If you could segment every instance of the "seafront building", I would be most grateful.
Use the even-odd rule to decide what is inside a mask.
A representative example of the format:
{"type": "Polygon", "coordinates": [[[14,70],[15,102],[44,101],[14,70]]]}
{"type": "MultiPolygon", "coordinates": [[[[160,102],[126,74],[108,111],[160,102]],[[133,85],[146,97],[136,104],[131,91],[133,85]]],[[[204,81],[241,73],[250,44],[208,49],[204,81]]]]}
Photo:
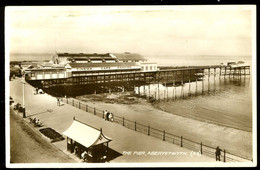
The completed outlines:
{"type": "Polygon", "coordinates": [[[121,85],[125,83],[129,84],[133,83],[144,82],[152,78],[158,69],[156,63],[149,63],[142,55],[134,53],[124,52],[126,53],[113,53],[99,54],[95,53],[91,54],[83,53],[55,53],[54,55],[48,63],[40,64],[36,66],[30,66],[25,70],[26,80],[31,84],[39,88],[48,88],[57,86],[70,87],[75,86],[88,85],[89,89],[91,89],[91,85],[95,84],[110,85],[110,86],[121,85]]]}

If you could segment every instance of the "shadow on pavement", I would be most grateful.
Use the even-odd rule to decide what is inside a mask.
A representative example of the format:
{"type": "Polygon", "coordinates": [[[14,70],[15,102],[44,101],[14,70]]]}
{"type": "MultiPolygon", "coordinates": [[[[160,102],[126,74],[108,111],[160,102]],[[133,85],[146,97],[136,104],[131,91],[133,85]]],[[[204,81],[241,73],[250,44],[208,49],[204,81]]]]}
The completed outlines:
{"type": "Polygon", "coordinates": [[[50,109],[46,109],[48,110],[38,113],[37,113],[30,115],[27,116],[28,118],[31,117],[42,114],[47,113],[51,112],[50,113],[53,111],[50,109]]]}
{"type": "Polygon", "coordinates": [[[122,154],[108,147],[107,152],[108,150],[107,154],[107,158],[106,161],[108,162],[120,156],[122,156],[122,154]]]}

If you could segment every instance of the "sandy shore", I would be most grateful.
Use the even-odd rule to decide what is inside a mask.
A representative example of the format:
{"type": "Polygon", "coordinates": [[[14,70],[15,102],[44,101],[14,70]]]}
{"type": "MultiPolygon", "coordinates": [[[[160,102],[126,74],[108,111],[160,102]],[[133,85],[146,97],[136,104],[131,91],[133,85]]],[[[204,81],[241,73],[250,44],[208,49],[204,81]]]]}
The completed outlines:
{"type": "MultiPolygon", "coordinates": [[[[164,111],[154,108],[151,104],[147,102],[143,99],[137,98],[125,101],[123,96],[130,96],[127,94],[115,93],[110,95],[106,94],[102,96],[93,97],[93,95],[81,96],[76,98],[78,99],[86,101],[89,106],[95,107],[100,110],[106,109],[112,112],[114,115],[124,117],[128,119],[144,125],[150,125],[151,127],[166,131],[167,132],[181,136],[185,138],[193,140],[214,147],[219,146],[224,149],[228,152],[236,154],[243,155],[247,157],[252,157],[252,132],[244,131],[228,127],[218,125],[207,122],[203,122],[168,113],[164,111]],[[122,104],[127,102],[129,104],[122,104]]],[[[178,109],[177,107],[174,108],[178,109]]]]}

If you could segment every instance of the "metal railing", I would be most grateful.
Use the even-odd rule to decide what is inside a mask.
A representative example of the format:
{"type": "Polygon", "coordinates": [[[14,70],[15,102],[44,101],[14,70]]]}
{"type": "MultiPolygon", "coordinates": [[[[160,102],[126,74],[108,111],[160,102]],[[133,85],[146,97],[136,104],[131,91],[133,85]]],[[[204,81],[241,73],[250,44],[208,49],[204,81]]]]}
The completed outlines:
{"type": "MultiPolygon", "coordinates": [[[[202,154],[204,154],[211,157],[215,157],[215,155],[216,147],[209,146],[201,142],[197,142],[183,137],[184,136],[179,136],[168,132],[164,130],[160,130],[150,126],[151,125],[144,125],[135,121],[129,120],[124,117],[116,116],[113,112],[113,122],[117,123],[125,127],[147,135],[150,136],[161,139],[168,142],[172,143],[181,147],[184,147],[189,149],[198,151],[202,154]]],[[[89,106],[84,102],[77,100],[73,98],[61,98],[61,101],[65,103],[69,104],[80,109],[104,119],[105,119],[105,115],[103,110],[100,110],[94,107],[89,106]]],[[[222,150],[221,160],[224,162],[244,162],[253,161],[253,159],[245,156],[239,155],[234,154],[226,151],[227,150],[222,150]]]]}

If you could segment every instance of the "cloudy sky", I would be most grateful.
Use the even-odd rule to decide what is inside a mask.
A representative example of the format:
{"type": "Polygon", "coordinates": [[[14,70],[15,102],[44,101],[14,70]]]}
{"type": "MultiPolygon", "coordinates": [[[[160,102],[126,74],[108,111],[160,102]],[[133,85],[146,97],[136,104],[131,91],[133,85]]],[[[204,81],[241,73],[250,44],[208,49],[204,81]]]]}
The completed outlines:
{"type": "Polygon", "coordinates": [[[156,55],[160,54],[165,55],[251,55],[252,49],[252,36],[254,25],[252,21],[252,6],[163,6],[137,6],[91,7],[75,7],[6,7],[6,28],[5,33],[7,42],[10,52],[27,53],[40,53],[69,52],[105,53],[110,52],[134,52],[146,55],[156,55]]]}

